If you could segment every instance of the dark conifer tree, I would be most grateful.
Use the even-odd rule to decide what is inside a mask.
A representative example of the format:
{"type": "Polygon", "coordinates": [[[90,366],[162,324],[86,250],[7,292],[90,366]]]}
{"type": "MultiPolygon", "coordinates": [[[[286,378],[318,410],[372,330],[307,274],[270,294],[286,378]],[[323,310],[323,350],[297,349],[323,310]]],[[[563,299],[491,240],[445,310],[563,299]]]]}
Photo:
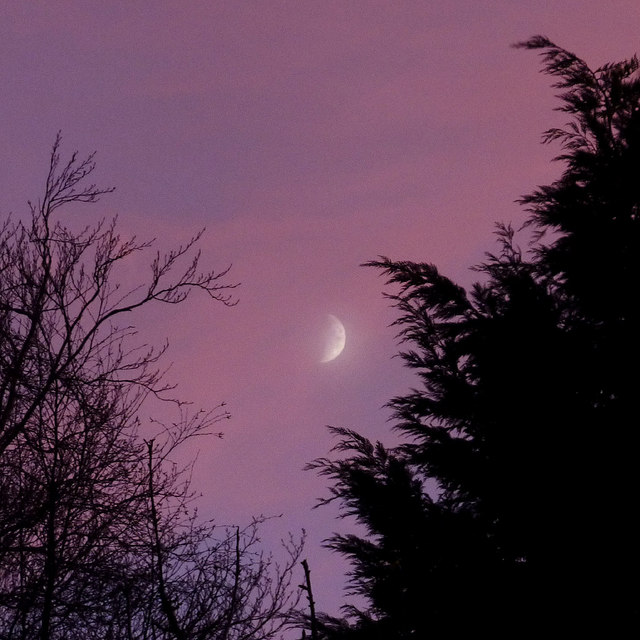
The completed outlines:
{"type": "Polygon", "coordinates": [[[638,432],[635,402],[640,351],[637,293],[640,282],[640,82],[637,57],[592,71],[581,59],[540,36],[517,46],[541,51],[545,72],[556,77],[561,107],[571,118],[565,127],[547,130],[543,140],[562,144],[563,175],[520,200],[528,213],[527,249],[520,250],[510,225],[498,226],[499,250],[476,269],[481,275],[469,293],[441,274],[432,264],[379,260],[368,264],[382,271],[395,292],[389,296],[399,312],[397,320],[405,364],[416,372],[422,386],[389,402],[406,443],[389,451],[350,430],[337,429],[339,459],[322,458],[309,465],[332,480],[331,496],[368,531],[368,536],[335,535],[328,544],[352,561],[351,589],[368,600],[368,610],[346,608],[346,620],[324,619],[323,633],[332,638],[455,638],[481,632],[501,637],[526,637],[530,632],[577,637],[585,630],[608,629],[608,638],[618,624],[637,629],[639,607],[637,586],[639,532],[636,514],[638,479],[638,432]]]}

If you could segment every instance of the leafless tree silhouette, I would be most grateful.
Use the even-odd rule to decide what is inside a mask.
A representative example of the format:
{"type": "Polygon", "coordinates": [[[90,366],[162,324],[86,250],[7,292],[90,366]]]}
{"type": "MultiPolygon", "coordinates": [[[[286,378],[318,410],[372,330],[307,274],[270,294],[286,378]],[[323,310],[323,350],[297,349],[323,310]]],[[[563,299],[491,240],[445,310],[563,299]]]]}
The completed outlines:
{"type": "Polygon", "coordinates": [[[65,164],[60,157],[61,135],[56,136],[43,195],[36,204],[30,203],[30,223],[6,221],[0,230],[0,638],[136,638],[267,638],[284,623],[294,592],[288,588],[291,571],[299,552],[298,542],[289,544],[283,569],[256,551],[258,522],[243,530],[219,530],[211,523],[199,523],[193,507],[188,469],[172,464],[172,455],[187,439],[211,433],[219,421],[229,417],[223,404],[210,411],[194,411],[173,396],[174,387],[165,381],[161,361],[166,349],[138,343],[132,313],[153,303],[180,304],[195,290],[226,306],[234,304],[227,271],[200,270],[199,233],[177,248],[151,258],[149,279],[125,289],[116,281],[115,270],[140,252],[153,251],[151,242],[120,238],[113,220],[74,231],[63,223],[58,210],[77,204],[92,203],[112,191],[89,182],[95,167],[93,155],[81,160],[75,152],[65,164]],[[142,404],[151,397],[172,403],[180,418],[168,424],[153,423],[153,442],[144,443],[140,421],[142,404]]]}

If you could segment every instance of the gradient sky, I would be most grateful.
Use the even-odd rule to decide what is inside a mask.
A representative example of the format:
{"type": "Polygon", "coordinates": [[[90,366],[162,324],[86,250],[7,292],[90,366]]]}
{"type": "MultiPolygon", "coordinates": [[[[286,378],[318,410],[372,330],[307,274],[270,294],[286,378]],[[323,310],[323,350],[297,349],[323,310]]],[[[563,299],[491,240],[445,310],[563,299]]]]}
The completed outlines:
{"type": "Polygon", "coordinates": [[[180,396],[206,408],[225,400],[232,415],[222,440],[201,441],[194,483],[203,494],[202,511],[223,523],[246,523],[253,514],[284,514],[264,531],[267,543],[305,527],[318,608],[335,612],[341,604],[344,564],[321,547],[321,540],[342,526],[331,509],[311,510],[316,498],[327,494],[324,481],[301,469],[307,461],[327,454],[333,443],[324,425],[351,426],[372,438],[390,439],[385,402],[415,382],[396,358],[392,311],[382,296],[383,282],[376,272],[358,265],[377,256],[435,262],[443,272],[468,285],[473,276],[466,270],[492,248],[493,221],[523,221],[514,199],[558,175],[550,160],[556,150],[539,145],[542,130],[564,122],[536,54],[510,48],[511,44],[541,33],[595,65],[628,57],[639,50],[640,6],[639,0],[507,1],[196,1],[0,1],[0,149],[0,215],[25,213],[27,199],[38,199],[45,178],[50,147],[58,130],[64,133],[63,153],[97,151],[97,181],[118,190],[92,207],[80,206],[65,213],[73,224],[119,215],[121,233],[158,238],[159,247],[171,247],[205,226],[203,265],[221,269],[233,263],[229,281],[240,282],[238,306],[228,309],[196,296],[181,308],[157,308],[136,318],[144,340],[170,340],[171,380],[179,383],[180,396]],[[338,316],[347,328],[347,345],[339,359],[322,364],[319,341],[326,313],[338,316]]]}

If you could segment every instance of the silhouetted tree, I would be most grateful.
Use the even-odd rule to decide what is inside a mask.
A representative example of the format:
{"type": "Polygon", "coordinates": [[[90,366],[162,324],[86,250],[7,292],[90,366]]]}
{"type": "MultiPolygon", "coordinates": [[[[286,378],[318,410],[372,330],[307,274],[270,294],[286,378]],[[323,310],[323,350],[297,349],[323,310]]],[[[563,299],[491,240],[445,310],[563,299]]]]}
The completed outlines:
{"type": "MultiPolygon", "coordinates": [[[[162,466],[155,463],[156,443],[148,441],[148,487],[149,515],[148,544],[151,572],[148,585],[150,610],[138,612],[137,624],[142,624],[147,614],[171,640],[264,640],[275,637],[292,619],[300,594],[292,585],[294,570],[301,552],[304,539],[283,541],[284,562],[276,562],[272,555],[259,549],[259,527],[265,518],[254,519],[247,527],[217,527],[211,522],[200,522],[194,512],[187,518],[180,515],[186,512],[190,496],[187,485],[178,496],[159,491],[159,487],[174,486],[176,482],[167,482],[162,466]]],[[[165,452],[160,448],[160,461],[165,452]]]]}
{"type": "Polygon", "coordinates": [[[539,36],[517,46],[541,51],[545,71],[557,78],[562,111],[571,116],[567,126],[546,131],[544,142],[561,142],[562,177],[521,200],[527,211],[528,249],[520,250],[510,225],[498,226],[499,251],[476,268],[481,277],[469,293],[426,263],[398,262],[385,258],[367,264],[381,270],[397,291],[389,296],[400,313],[395,323],[407,348],[401,355],[407,366],[416,371],[422,386],[391,401],[397,429],[406,442],[390,450],[352,431],[337,428],[339,459],[322,458],[309,465],[332,480],[331,496],[322,502],[336,501],[366,529],[367,535],[334,535],[327,544],[352,560],[351,590],[368,600],[368,609],[346,608],[347,620],[324,618],[324,635],[333,638],[380,638],[465,637],[469,633],[522,638],[533,632],[574,637],[599,629],[638,628],[638,588],[625,581],[638,574],[638,527],[636,513],[638,483],[636,407],[640,354],[637,292],[640,282],[640,83],[637,58],[591,70],[581,59],[539,36]]]}
{"type": "Polygon", "coordinates": [[[56,137],[42,200],[31,205],[29,223],[6,221],[0,231],[0,638],[81,639],[126,638],[132,640],[271,638],[283,625],[297,593],[289,587],[300,544],[286,544],[286,562],[280,568],[256,548],[258,520],[244,530],[228,530],[197,519],[188,480],[190,467],[177,467],[171,458],[185,441],[208,433],[219,420],[228,417],[222,406],[208,412],[189,412],[185,404],[173,398],[158,363],[165,350],[138,344],[129,318],[136,309],[157,302],[180,305],[194,289],[225,305],[232,304],[225,272],[199,272],[198,236],[164,255],[157,253],[151,263],[148,281],[123,290],[116,280],[119,267],[152,244],[120,239],[112,222],[74,231],[56,218],[59,209],[78,203],[93,203],[109,191],[87,182],[94,169],[93,156],[81,161],[75,154],[64,164],[60,161],[60,136],[56,137]],[[153,421],[141,426],[141,407],[151,397],[167,402],[179,412],[176,421],[166,425],[153,421]],[[145,445],[141,432],[154,442],[145,445]]]}

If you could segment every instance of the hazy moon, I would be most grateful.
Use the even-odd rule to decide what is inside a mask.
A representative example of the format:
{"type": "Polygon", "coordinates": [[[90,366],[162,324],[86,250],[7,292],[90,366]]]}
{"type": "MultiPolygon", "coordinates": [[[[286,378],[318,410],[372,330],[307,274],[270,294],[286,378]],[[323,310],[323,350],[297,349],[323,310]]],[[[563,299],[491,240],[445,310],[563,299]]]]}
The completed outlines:
{"type": "Polygon", "coordinates": [[[329,327],[326,334],[324,352],[321,362],[325,363],[333,360],[339,356],[345,347],[346,337],[346,332],[344,326],[336,316],[330,314],[328,315],[329,327]]]}

